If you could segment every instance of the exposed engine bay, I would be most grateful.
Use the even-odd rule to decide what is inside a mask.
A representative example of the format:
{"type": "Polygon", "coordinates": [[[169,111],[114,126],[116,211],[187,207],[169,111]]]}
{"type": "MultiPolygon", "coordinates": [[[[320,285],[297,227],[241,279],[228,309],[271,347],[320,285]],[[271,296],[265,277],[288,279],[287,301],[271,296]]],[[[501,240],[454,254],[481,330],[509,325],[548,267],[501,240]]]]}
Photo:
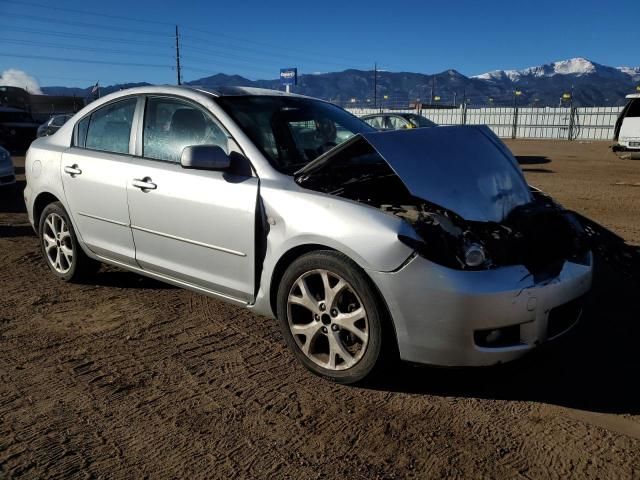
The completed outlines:
{"type": "Polygon", "coordinates": [[[296,181],[303,187],[363,203],[400,217],[412,226],[419,239],[399,235],[399,240],[414,248],[420,255],[446,267],[467,270],[487,269],[509,265],[524,265],[539,281],[556,276],[566,260],[582,263],[588,261],[589,240],[580,222],[572,212],[565,209],[539,190],[531,188],[531,201],[513,208],[502,221],[470,221],[449,209],[412,195],[405,183],[373,147],[365,141],[356,141],[347,147],[335,149],[331,159],[319,168],[307,169],[296,175],[296,181]]]}

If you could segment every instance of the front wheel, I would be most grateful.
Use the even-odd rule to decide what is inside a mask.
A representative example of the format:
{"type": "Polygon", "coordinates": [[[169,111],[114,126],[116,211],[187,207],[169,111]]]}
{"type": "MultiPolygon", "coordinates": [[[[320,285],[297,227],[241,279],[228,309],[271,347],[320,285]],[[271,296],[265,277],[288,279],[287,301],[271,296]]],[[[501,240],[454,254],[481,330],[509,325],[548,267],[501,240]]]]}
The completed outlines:
{"type": "Polygon", "coordinates": [[[55,202],[46,206],[41,215],[38,230],[42,252],[45,259],[52,272],[59,278],[65,281],[76,281],[95,271],[99,268],[99,263],[87,256],[82,250],[77,241],[76,235],[68,215],[61,203],[55,202]]]}
{"type": "MultiPolygon", "coordinates": [[[[285,273],[279,286],[277,310],[282,332],[288,344],[300,361],[312,372],[339,383],[354,383],[371,376],[374,371],[379,369],[383,361],[383,346],[387,351],[391,345],[383,344],[383,331],[388,327],[385,310],[377,295],[371,282],[357,265],[344,255],[333,251],[318,251],[301,256],[292,263],[285,273]]],[[[393,335],[384,335],[387,343],[393,342],[393,335]]]]}

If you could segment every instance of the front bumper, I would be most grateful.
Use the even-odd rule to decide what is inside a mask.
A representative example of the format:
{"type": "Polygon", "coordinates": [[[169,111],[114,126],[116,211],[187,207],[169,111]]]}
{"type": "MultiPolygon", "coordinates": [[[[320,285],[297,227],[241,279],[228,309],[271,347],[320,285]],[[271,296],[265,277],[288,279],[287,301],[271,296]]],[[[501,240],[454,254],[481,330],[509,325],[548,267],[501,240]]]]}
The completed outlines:
{"type": "Polygon", "coordinates": [[[618,145],[626,149],[633,150],[639,150],[640,148],[640,137],[632,137],[630,138],[620,138],[618,142],[618,145]]]}
{"type": "Polygon", "coordinates": [[[577,321],[580,309],[569,308],[590,289],[592,277],[592,255],[588,254],[588,265],[566,262],[557,277],[536,283],[533,277],[524,266],[511,266],[482,271],[459,271],[440,266],[417,255],[397,272],[369,272],[386,300],[394,323],[401,358],[408,361],[441,366],[476,366],[491,365],[516,359],[545,341],[560,335],[577,321]],[[495,330],[509,333],[502,341],[490,346],[478,339],[495,330]],[[573,314],[575,319],[556,318],[573,314]]]}

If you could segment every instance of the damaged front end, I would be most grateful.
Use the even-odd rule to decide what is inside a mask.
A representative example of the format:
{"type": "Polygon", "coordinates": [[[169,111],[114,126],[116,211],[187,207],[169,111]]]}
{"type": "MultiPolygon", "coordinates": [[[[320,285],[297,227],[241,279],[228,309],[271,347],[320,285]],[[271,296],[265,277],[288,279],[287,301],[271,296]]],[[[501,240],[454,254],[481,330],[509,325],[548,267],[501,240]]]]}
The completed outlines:
{"type": "Polygon", "coordinates": [[[543,193],[528,186],[514,158],[498,138],[487,127],[439,127],[435,129],[361,134],[340,145],[296,173],[296,182],[305,188],[361,202],[402,218],[414,228],[415,236],[400,235],[399,239],[424,257],[446,267],[465,270],[479,270],[511,265],[524,265],[538,281],[557,276],[566,260],[584,264],[590,260],[587,238],[578,219],[543,193]]]}

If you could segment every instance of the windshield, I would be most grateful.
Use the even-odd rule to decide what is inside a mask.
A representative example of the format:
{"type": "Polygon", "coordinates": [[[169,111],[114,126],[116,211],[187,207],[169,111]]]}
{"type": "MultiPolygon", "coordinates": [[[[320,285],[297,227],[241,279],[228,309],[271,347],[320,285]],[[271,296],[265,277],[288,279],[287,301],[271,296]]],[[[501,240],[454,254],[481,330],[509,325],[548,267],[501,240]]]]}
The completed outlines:
{"type": "Polygon", "coordinates": [[[221,107],[229,114],[270,161],[275,168],[284,173],[291,174],[327,151],[358,133],[362,133],[376,131],[372,127],[338,107],[328,103],[312,99],[280,96],[229,96],[216,99],[221,107]]]}
{"type": "Polygon", "coordinates": [[[420,115],[415,114],[411,114],[406,117],[414,126],[419,128],[424,127],[431,127],[436,126],[436,124],[430,120],[420,115]]]}

